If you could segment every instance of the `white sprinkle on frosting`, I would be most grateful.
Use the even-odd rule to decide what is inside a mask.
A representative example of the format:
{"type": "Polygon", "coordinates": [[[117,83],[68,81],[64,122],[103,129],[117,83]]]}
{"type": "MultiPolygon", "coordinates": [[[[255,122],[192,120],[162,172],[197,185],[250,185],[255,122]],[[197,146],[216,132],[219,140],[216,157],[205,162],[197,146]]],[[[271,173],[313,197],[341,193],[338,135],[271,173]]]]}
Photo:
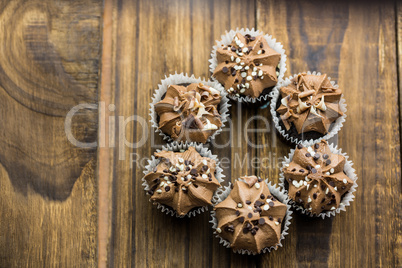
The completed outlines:
{"type": "Polygon", "coordinates": [[[269,208],[270,208],[268,204],[265,204],[263,207],[264,212],[265,211],[269,210],[269,208]]]}
{"type": "Polygon", "coordinates": [[[162,193],[162,191],[163,190],[159,189],[156,191],[158,194],[162,193]]]}
{"type": "Polygon", "coordinates": [[[202,178],[205,179],[209,178],[208,177],[206,174],[202,174],[202,178]]]}
{"type": "Polygon", "coordinates": [[[335,173],[334,172],[334,168],[331,168],[330,171],[331,174],[335,173]]]}
{"type": "Polygon", "coordinates": [[[222,231],[219,227],[217,229],[216,227],[216,232],[219,233],[223,232],[222,231]]]}
{"type": "Polygon", "coordinates": [[[343,179],[343,183],[346,184],[347,184],[347,179],[343,179]]]}
{"type": "Polygon", "coordinates": [[[238,202],[237,207],[242,208],[243,206],[240,202],[239,204],[238,202]]]}
{"type": "Polygon", "coordinates": [[[258,190],[260,188],[260,184],[257,182],[256,184],[255,182],[255,186],[258,190]]]}

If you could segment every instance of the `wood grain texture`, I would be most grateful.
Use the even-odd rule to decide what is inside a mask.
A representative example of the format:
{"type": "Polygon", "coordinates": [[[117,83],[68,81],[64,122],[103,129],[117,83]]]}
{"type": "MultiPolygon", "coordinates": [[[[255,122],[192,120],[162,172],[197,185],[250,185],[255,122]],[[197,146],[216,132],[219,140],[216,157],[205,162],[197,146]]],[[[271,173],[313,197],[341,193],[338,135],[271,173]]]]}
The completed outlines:
{"type": "MultiPolygon", "coordinates": [[[[115,267],[398,267],[402,265],[401,142],[402,7],[399,3],[384,1],[357,2],[301,1],[177,0],[157,1],[106,0],[102,10],[102,2],[93,0],[64,1],[0,1],[0,121],[0,212],[0,267],[115,267]],[[334,218],[324,220],[302,217],[296,213],[283,248],[268,254],[252,257],[238,255],[222,247],[212,233],[208,212],[191,219],[178,219],[164,215],[149,202],[141,184],[146,159],[165,142],[150,129],[148,111],[153,91],[164,76],[176,72],[192,73],[197,77],[209,77],[208,60],[212,47],[224,32],[238,27],[254,27],[272,35],[283,44],[288,56],[286,75],[308,70],[327,72],[343,89],[348,105],[347,120],[339,135],[339,145],[353,160],[359,178],[355,201],[347,210],[334,218]],[[106,139],[99,150],[97,163],[95,149],[81,149],[69,143],[64,132],[65,114],[78,103],[95,103],[99,100],[105,103],[105,119],[98,123],[97,111],[83,110],[73,119],[73,135],[82,142],[106,139]],[[100,52],[102,47],[102,86],[98,93],[100,52]],[[133,144],[144,138],[145,142],[136,148],[133,144]],[[99,31],[103,24],[103,41],[99,31]]],[[[232,120],[210,149],[221,158],[227,183],[245,174],[255,174],[278,183],[279,163],[292,147],[279,139],[272,126],[268,108],[233,104],[231,110],[232,120]],[[244,132],[246,124],[251,128],[259,128],[260,132],[244,132]],[[252,116],[260,116],[258,120],[247,122],[252,116]],[[264,161],[259,164],[253,163],[256,158],[264,161]],[[230,144],[222,150],[219,145],[230,144]],[[252,144],[264,145],[255,149],[252,144]]]]}
{"type": "MultiPolygon", "coordinates": [[[[95,177],[96,148],[90,149],[78,148],[69,142],[64,129],[65,117],[69,110],[79,103],[96,103],[100,54],[100,25],[102,6],[101,1],[0,1],[0,8],[0,106],[0,158],[1,168],[0,177],[1,185],[0,204],[2,215],[0,223],[0,267],[44,267],[59,266],[66,267],[79,266],[92,267],[96,265],[97,183],[95,177]]],[[[72,133],[76,139],[82,142],[92,142],[97,140],[97,110],[80,110],[72,120],[72,133]]]]}
{"type": "MultiPolygon", "coordinates": [[[[153,91],[164,76],[178,71],[208,77],[208,60],[212,46],[226,30],[242,27],[254,27],[272,35],[283,44],[288,56],[286,75],[308,70],[316,70],[328,73],[343,88],[349,105],[347,122],[339,136],[339,145],[348,153],[355,164],[359,178],[359,186],[355,201],[347,211],[330,220],[309,219],[296,214],[284,247],[269,254],[253,257],[239,256],[219,245],[210,228],[208,213],[189,219],[178,219],[164,215],[149,203],[141,185],[144,163],[131,161],[150,157],[156,148],[165,143],[158,137],[151,136],[140,148],[121,147],[123,132],[129,142],[138,142],[144,135],[144,128],[150,126],[139,121],[130,122],[124,130],[116,125],[114,139],[116,147],[111,155],[113,195],[111,240],[109,246],[108,265],[119,267],[135,266],[140,267],[320,267],[371,267],[376,266],[391,267],[401,265],[401,203],[399,114],[397,88],[395,6],[390,2],[364,4],[360,3],[309,1],[255,1],[155,1],[113,1],[113,54],[112,98],[116,106],[114,121],[121,123],[131,115],[137,115],[148,120],[148,111],[153,91]]],[[[247,120],[254,115],[270,119],[269,110],[251,106],[242,106],[235,103],[231,109],[231,128],[221,134],[210,149],[222,159],[227,182],[246,174],[256,174],[278,183],[279,163],[292,147],[279,139],[271,124],[260,120],[250,123],[249,128],[255,127],[263,131],[246,135],[243,131],[247,120]],[[252,165],[253,157],[265,160],[259,165],[252,165]],[[254,149],[247,141],[265,145],[254,149]],[[217,147],[228,142],[231,146],[221,149],[217,147]]]]}
{"type": "MultiPolygon", "coordinates": [[[[288,57],[288,75],[308,70],[315,70],[328,73],[343,88],[348,107],[346,123],[339,134],[339,145],[351,158],[357,171],[359,187],[354,201],[347,211],[330,220],[312,220],[299,216],[295,217],[291,227],[289,239],[283,251],[262,256],[262,266],[290,265],[294,266],[369,267],[377,266],[396,267],[401,263],[401,203],[400,148],[397,83],[395,36],[395,17],[394,2],[378,2],[360,3],[311,1],[307,2],[289,2],[259,1],[257,7],[257,28],[273,34],[285,45],[288,57]],[[294,255],[285,261],[282,257],[294,255]]],[[[266,139],[270,140],[271,136],[267,135],[266,139]]],[[[262,151],[262,155],[268,152],[262,151]]]]}

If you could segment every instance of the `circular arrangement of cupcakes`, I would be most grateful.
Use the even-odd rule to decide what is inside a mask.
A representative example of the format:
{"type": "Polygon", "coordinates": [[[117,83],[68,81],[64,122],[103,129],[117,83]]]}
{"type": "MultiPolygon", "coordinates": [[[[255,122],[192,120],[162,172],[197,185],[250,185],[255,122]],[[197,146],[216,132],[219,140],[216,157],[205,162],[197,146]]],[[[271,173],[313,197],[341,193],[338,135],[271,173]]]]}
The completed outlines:
{"type": "Polygon", "coordinates": [[[336,135],[342,127],[346,117],[346,104],[341,89],[325,74],[310,71],[283,78],[286,70],[286,55],[282,45],[271,36],[252,29],[236,29],[225,33],[213,48],[210,61],[211,80],[205,80],[184,74],[174,74],[164,78],[153,95],[150,111],[150,121],[156,132],[170,143],[155,152],[144,171],[143,186],[152,203],[165,214],[178,217],[190,217],[205,212],[211,205],[212,229],[222,245],[237,253],[252,255],[269,252],[281,247],[292,218],[292,209],[311,217],[331,217],[345,210],[353,200],[357,185],[357,177],[348,156],[327,140],[336,135]],[[233,184],[223,186],[223,171],[219,166],[219,159],[204,146],[219,134],[229,116],[229,97],[231,101],[258,104],[269,104],[273,122],[281,137],[286,141],[296,146],[283,161],[278,185],[252,175],[233,180],[233,184]]]}

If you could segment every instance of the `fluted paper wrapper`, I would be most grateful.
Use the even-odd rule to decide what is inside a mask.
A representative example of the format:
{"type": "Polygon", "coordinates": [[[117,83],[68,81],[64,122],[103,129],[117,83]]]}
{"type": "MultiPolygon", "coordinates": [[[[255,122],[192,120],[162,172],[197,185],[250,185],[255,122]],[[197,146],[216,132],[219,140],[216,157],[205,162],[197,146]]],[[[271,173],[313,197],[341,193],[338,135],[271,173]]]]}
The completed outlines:
{"type": "MultiPolygon", "coordinates": [[[[343,94],[342,94],[340,102],[339,101],[340,109],[343,114],[341,117],[337,118],[333,124],[331,129],[328,133],[317,139],[303,140],[292,137],[286,133],[286,129],[282,128],[279,123],[281,119],[276,111],[276,106],[278,101],[280,101],[281,94],[280,93],[280,88],[290,85],[292,79],[301,73],[289,77],[277,84],[271,93],[269,94],[271,99],[270,105],[270,109],[273,121],[276,128],[282,137],[291,142],[297,144],[302,143],[311,145],[320,141],[323,139],[328,140],[337,134],[340,129],[341,129],[346,118],[347,105],[343,94]]],[[[322,73],[313,71],[314,72],[308,71],[307,74],[318,75],[322,73]]],[[[334,87],[338,88],[338,85],[328,77],[331,83],[334,87]]]]}
{"type": "Polygon", "coordinates": [[[162,100],[163,95],[167,92],[167,90],[170,85],[174,85],[186,83],[202,83],[205,85],[212,87],[220,92],[221,96],[221,101],[219,105],[219,113],[221,117],[222,126],[216,131],[208,138],[207,142],[209,142],[217,136],[222,130],[225,125],[229,116],[229,109],[230,105],[226,90],[216,81],[205,80],[200,78],[195,78],[194,75],[190,76],[186,74],[182,73],[178,74],[176,73],[170,75],[161,81],[161,82],[153,95],[152,100],[150,104],[150,120],[152,127],[154,127],[156,132],[161,136],[168,142],[172,142],[173,140],[170,136],[162,132],[159,128],[159,123],[157,120],[158,115],[155,110],[155,104],[162,100]]]}
{"type": "MultiPolygon", "coordinates": [[[[218,64],[217,57],[217,50],[222,44],[226,46],[232,43],[234,36],[238,33],[243,34],[241,35],[249,34],[252,36],[256,36],[263,35],[267,42],[270,48],[281,54],[281,58],[278,66],[279,68],[278,83],[283,80],[284,75],[287,69],[286,66],[286,61],[287,57],[284,50],[283,45],[270,35],[265,34],[261,31],[257,30],[244,28],[240,29],[237,28],[236,30],[231,30],[228,32],[221,36],[221,40],[217,41],[217,45],[213,46],[213,51],[212,49],[209,68],[212,75],[218,64]]],[[[248,96],[241,95],[238,97],[233,94],[228,94],[229,98],[235,101],[247,103],[262,103],[268,100],[269,94],[260,95],[259,97],[255,98],[248,96]]],[[[217,80],[216,79],[212,77],[213,80],[217,80]]]]}
{"type": "MultiPolygon", "coordinates": [[[[356,172],[353,167],[353,163],[350,159],[349,161],[349,157],[346,153],[342,153],[342,149],[338,149],[337,147],[332,144],[329,144],[330,151],[335,154],[341,155],[345,157],[345,162],[344,171],[349,178],[354,181],[354,183],[351,188],[343,197],[338,208],[334,210],[330,211],[323,212],[319,214],[313,214],[308,210],[297,204],[293,200],[289,198],[290,204],[298,211],[302,214],[307,215],[311,217],[320,217],[322,218],[334,216],[342,211],[346,211],[346,207],[351,205],[350,204],[354,199],[354,193],[358,187],[357,182],[358,177],[356,176],[356,172]]],[[[288,191],[285,187],[285,179],[283,171],[283,167],[288,164],[292,161],[295,149],[291,149],[289,154],[282,163],[281,172],[279,180],[279,185],[288,195],[288,191]]],[[[312,146],[306,143],[303,143],[304,146],[312,146]]]]}
{"type": "MultiPolygon", "coordinates": [[[[287,211],[285,217],[285,221],[283,222],[281,235],[280,238],[279,243],[273,246],[264,248],[261,252],[254,252],[246,249],[236,250],[232,251],[239,254],[254,255],[261,254],[275,250],[283,246],[282,243],[285,237],[288,233],[288,230],[291,223],[292,215],[291,207],[289,204],[289,200],[287,195],[285,191],[274,185],[266,179],[264,182],[266,183],[268,187],[270,192],[274,197],[287,206],[287,211]]],[[[221,188],[215,193],[213,200],[214,206],[227,198],[231,191],[231,182],[229,185],[221,188]]],[[[227,248],[230,248],[230,242],[222,238],[216,231],[218,225],[218,221],[216,217],[216,213],[213,209],[211,212],[211,218],[210,223],[214,226],[212,226],[215,236],[220,239],[220,244],[227,248]]],[[[242,179],[238,179],[239,181],[243,181],[242,179]]]]}
{"type": "MultiPolygon", "coordinates": [[[[216,172],[215,177],[221,185],[224,180],[225,175],[223,173],[223,169],[219,165],[219,161],[216,155],[213,155],[211,151],[203,146],[202,144],[198,144],[194,142],[189,143],[187,142],[176,142],[176,141],[163,146],[161,150],[157,150],[157,152],[164,151],[184,152],[186,150],[190,147],[194,147],[201,156],[209,158],[216,161],[216,172]]],[[[208,206],[197,208],[191,210],[185,215],[178,215],[174,209],[157,202],[153,202],[150,198],[150,202],[156,203],[158,209],[164,213],[168,215],[175,216],[179,218],[188,217],[193,217],[206,211],[208,211],[208,206]]],[[[154,168],[161,162],[153,154],[151,158],[152,159],[148,160],[148,164],[145,168],[144,173],[145,175],[153,172],[154,168]]],[[[144,177],[142,179],[142,185],[145,191],[150,190],[150,187],[144,177]]],[[[220,189],[219,187],[217,191],[220,189]]]]}

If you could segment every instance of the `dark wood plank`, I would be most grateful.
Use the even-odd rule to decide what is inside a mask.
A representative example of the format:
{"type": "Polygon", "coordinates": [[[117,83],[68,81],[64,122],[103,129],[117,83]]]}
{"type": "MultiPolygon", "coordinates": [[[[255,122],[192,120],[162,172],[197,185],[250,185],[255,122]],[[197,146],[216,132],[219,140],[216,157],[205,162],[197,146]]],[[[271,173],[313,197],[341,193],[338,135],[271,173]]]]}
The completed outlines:
{"type": "MultiPolygon", "coordinates": [[[[1,1],[0,6],[1,43],[0,56],[0,122],[1,126],[0,135],[0,177],[1,191],[0,208],[3,216],[0,222],[0,267],[79,266],[92,267],[96,265],[97,182],[95,178],[96,148],[89,149],[79,148],[68,141],[64,126],[66,115],[71,108],[80,103],[88,103],[95,104],[97,100],[98,66],[100,55],[100,26],[102,6],[101,1],[1,1]]],[[[97,140],[97,110],[82,110],[74,116],[72,123],[72,133],[76,139],[82,142],[92,142],[97,140]]]]}
{"type": "MultiPolygon", "coordinates": [[[[285,45],[288,57],[288,74],[309,70],[316,70],[328,73],[343,89],[348,105],[347,120],[339,135],[339,145],[353,160],[357,171],[359,187],[353,205],[332,220],[312,220],[296,215],[292,223],[290,235],[285,242],[285,248],[274,253],[263,255],[261,265],[266,267],[277,266],[301,266],[370,267],[374,266],[395,267],[401,262],[401,214],[400,147],[399,120],[395,36],[395,16],[394,3],[388,2],[350,3],[346,2],[298,1],[279,2],[269,1],[257,1],[257,28],[272,34],[285,45]]],[[[264,155],[272,149],[268,147],[258,154],[264,155]]],[[[266,134],[265,140],[270,140],[272,135],[266,134]]],[[[277,171],[272,171],[275,178],[277,171]]],[[[286,146],[279,143],[280,148],[286,146]]],[[[279,148],[282,153],[288,153],[279,148]]]]}

